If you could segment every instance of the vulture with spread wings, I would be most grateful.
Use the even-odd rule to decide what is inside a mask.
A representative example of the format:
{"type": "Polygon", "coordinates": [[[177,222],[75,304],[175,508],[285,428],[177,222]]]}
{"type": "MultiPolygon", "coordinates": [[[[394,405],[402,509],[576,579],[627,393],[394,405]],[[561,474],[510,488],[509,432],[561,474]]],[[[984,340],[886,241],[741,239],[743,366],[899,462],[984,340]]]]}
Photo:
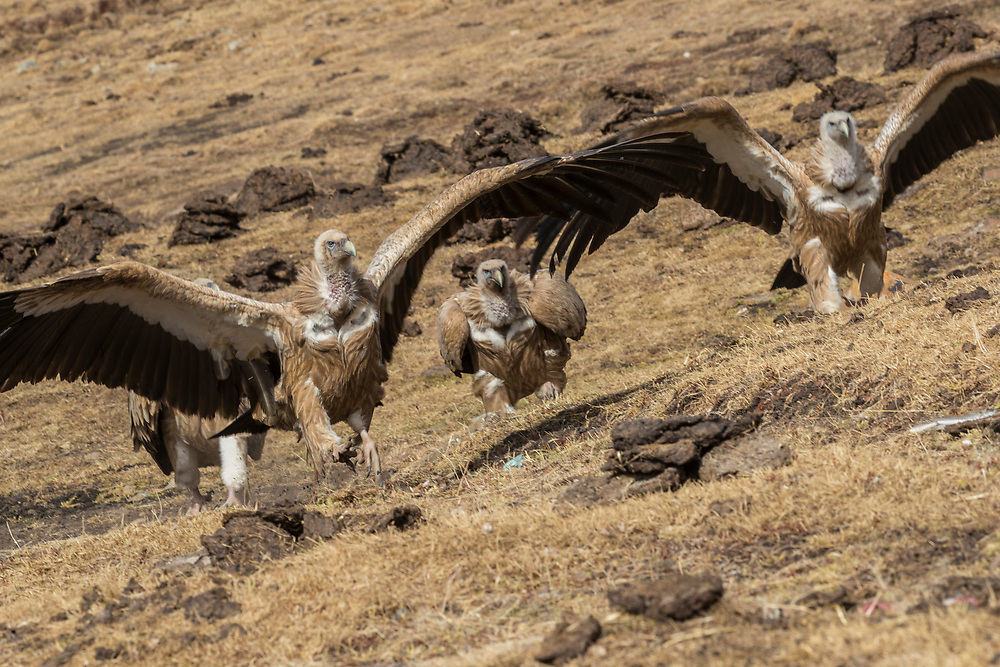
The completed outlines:
{"type": "Polygon", "coordinates": [[[547,156],[475,172],[456,182],[382,242],[364,272],[355,266],[357,251],[346,235],[333,229],[320,234],[314,245],[314,262],[298,276],[295,297],[287,303],[268,303],[214,290],[131,260],[75,274],[44,285],[0,293],[0,392],[47,379],[84,380],[129,390],[188,415],[238,417],[244,396],[266,425],[300,432],[318,478],[323,476],[325,456],[346,457],[349,445],[358,444],[359,460],[378,475],[380,468],[378,449],[368,431],[374,410],[384,395],[382,383],[414,291],[433,251],[467,222],[486,218],[555,215],[567,220],[582,212],[601,220],[625,201],[656,202],[662,183],[672,175],[657,165],[686,163],[689,170],[709,168],[701,150],[674,142],[669,132],[563,156],[547,156]],[[350,443],[343,445],[331,425],[344,420],[357,433],[350,443]]]}
{"type": "MultiPolygon", "coordinates": [[[[959,150],[1000,134],[1000,53],[954,55],[937,63],[909,92],[893,110],[874,143],[866,147],[858,143],[854,118],[847,112],[830,111],[820,119],[820,134],[807,163],[791,162],[766,142],[727,101],[710,97],[664,111],[600,143],[598,148],[673,132],[673,144],[687,146],[710,161],[708,168],[692,168],[692,154],[677,162],[668,152],[641,183],[643,189],[657,188],[645,180],[667,174],[658,187],[660,194],[685,196],[720,214],[777,234],[787,222],[791,249],[789,262],[779,274],[774,287],[807,284],[813,309],[823,313],[835,312],[843,305],[836,278],[849,275],[858,279],[862,298],[882,292],[887,248],[881,214],[903,190],[959,150]]],[[[585,252],[595,252],[610,235],[624,228],[639,209],[649,210],[656,203],[620,198],[611,214],[597,215],[582,209],[569,218],[555,216],[521,221],[518,231],[523,240],[534,230],[538,238],[532,266],[537,266],[552,246],[551,269],[565,256],[567,278],[585,252]]]]}
{"type": "Polygon", "coordinates": [[[477,268],[477,284],[446,299],[439,312],[438,323],[439,350],[447,365],[457,375],[473,373],[473,394],[483,401],[485,413],[506,417],[521,398],[533,393],[543,400],[555,399],[565,387],[567,379],[564,368],[571,356],[567,338],[578,340],[584,335],[586,324],[586,308],[575,288],[560,275],[541,272],[532,277],[510,269],[502,259],[486,260],[477,268]]]}

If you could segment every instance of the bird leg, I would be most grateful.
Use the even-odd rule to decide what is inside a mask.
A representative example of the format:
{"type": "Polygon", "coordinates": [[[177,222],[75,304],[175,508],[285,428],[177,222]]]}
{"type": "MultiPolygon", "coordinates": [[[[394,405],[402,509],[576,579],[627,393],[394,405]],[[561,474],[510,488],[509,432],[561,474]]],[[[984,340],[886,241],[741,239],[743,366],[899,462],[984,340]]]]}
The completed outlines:
{"type": "Polygon", "coordinates": [[[364,415],[361,411],[352,412],[346,420],[349,426],[356,431],[356,437],[352,439],[352,443],[356,445],[358,453],[357,463],[366,466],[369,477],[374,474],[377,478],[381,471],[379,456],[376,443],[367,430],[371,422],[372,411],[368,410],[364,415]]]}
{"type": "Polygon", "coordinates": [[[197,487],[189,489],[192,499],[192,503],[187,512],[187,515],[196,515],[207,510],[210,499],[202,494],[197,487]]]}
{"type": "Polygon", "coordinates": [[[800,271],[807,280],[811,306],[817,313],[830,314],[837,312],[842,308],[843,302],[839,290],[837,274],[833,271],[827,250],[818,237],[814,237],[805,243],[801,248],[798,259],[800,271]]]}
{"type": "Polygon", "coordinates": [[[334,431],[318,390],[312,382],[296,383],[292,391],[296,414],[306,446],[308,456],[313,464],[315,478],[318,482],[325,477],[325,468],[324,457],[333,453],[339,457],[344,448],[342,440],[334,431]]]}
{"type": "Polygon", "coordinates": [[[473,394],[483,400],[485,414],[494,414],[501,419],[515,412],[513,405],[510,399],[507,387],[503,380],[485,371],[476,371],[473,382],[473,394]]]}
{"type": "Polygon", "coordinates": [[[245,437],[233,436],[222,436],[218,440],[220,459],[220,476],[228,491],[227,500],[223,503],[223,507],[246,505],[248,497],[247,441],[245,437]]]}

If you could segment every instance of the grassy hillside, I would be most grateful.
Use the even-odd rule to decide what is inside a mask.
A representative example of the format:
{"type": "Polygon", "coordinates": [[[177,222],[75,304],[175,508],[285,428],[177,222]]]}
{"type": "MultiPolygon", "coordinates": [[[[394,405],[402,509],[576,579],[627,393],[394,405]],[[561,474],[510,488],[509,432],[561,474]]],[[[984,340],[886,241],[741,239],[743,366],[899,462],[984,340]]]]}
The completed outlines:
{"type": "MultiPolygon", "coordinates": [[[[561,622],[595,616],[603,635],[576,664],[983,664],[1000,656],[995,620],[1000,574],[999,437],[987,427],[956,436],[908,431],[928,418],[998,407],[1000,141],[972,147],[945,163],[893,205],[884,220],[903,240],[889,255],[889,269],[923,282],[900,295],[830,317],[799,320],[809,301],[804,291],[766,292],[788,249],[785,239],[719,220],[690,202],[666,200],[582,261],[572,279],[588,307],[587,335],[573,347],[567,390],[554,405],[524,400],[515,417],[472,433],[468,426],[481,411],[469,383],[441,370],[435,327],[439,304],[458,288],[451,261],[483,245],[465,241],[435,254],[410,313],[423,333],[401,339],[372,429],[389,478],[381,487],[341,469],[317,485],[294,434],[274,432],[250,474],[258,509],[297,504],[341,524],[335,535],[288,544],[269,528],[232,548],[246,563],[233,569],[175,560],[200,550],[229,512],[184,516],[187,501],[144,452],[132,452],[124,391],[55,381],[0,394],[0,661],[11,664],[173,663],[531,665],[541,642],[561,622]],[[790,449],[791,464],[621,500],[582,500],[570,491],[589,478],[604,479],[612,428],[629,418],[711,413],[732,419],[760,411],[758,433],[790,449]],[[723,599],[692,620],[661,622],[625,613],[609,602],[608,591],[677,571],[721,575],[723,599]],[[423,519],[410,529],[369,530],[385,512],[415,505],[423,519]],[[991,295],[956,311],[948,300],[979,287],[991,295]]],[[[40,231],[58,204],[93,195],[141,226],[107,241],[95,265],[130,256],[185,277],[225,278],[245,254],[269,245],[290,260],[304,262],[318,233],[333,226],[349,233],[365,263],[381,241],[460,175],[440,170],[383,185],[384,203],[332,216],[317,204],[250,215],[238,236],[203,245],[168,246],[182,205],[204,191],[236,196],[251,172],[270,165],[304,170],[325,193],[344,182],[374,186],[382,147],[415,136],[448,145],[483,109],[516,109],[544,124],[543,148],[555,154],[584,148],[601,135],[586,123],[608,86],[644,90],[659,109],[714,93],[729,98],[754,126],[782,134],[792,158],[804,159],[817,122],[792,120],[793,110],[836,77],[744,94],[759,71],[797,45],[824,43],[836,54],[837,74],[884,87],[887,102],[856,111],[864,141],[871,141],[894,104],[925,71],[917,65],[886,74],[883,64],[890,41],[924,2],[694,3],[519,1],[264,2],[103,0],[94,4],[0,2],[0,234],[40,231]]],[[[978,24],[977,50],[997,49],[1000,13],[988,3],[961,4],[961,19],[978,24]]],[[[208,469],[202,486],[224,498],[216,470],[208,469]]],[[[255,297],[287,299],[288,287],[255,297]]]]}

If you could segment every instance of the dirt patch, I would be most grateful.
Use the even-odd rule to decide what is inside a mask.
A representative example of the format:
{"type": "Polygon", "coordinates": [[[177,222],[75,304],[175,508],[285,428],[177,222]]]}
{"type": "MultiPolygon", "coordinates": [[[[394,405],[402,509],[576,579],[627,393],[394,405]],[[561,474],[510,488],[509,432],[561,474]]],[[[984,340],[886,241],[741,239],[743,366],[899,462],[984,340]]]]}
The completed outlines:
{"type": "Polygon", "coordinates": [[[724,591],[722,579],[718,574],[705,572],[695,575],[687,575],[679,573],[671,573],[659,579],[632,583],[609,591],[608,598],[610,604],[632,614],[641,614],[662,622],[686,620],[702,613],[721,599],[724,591]]]}
{"type": "Polygon", "coordinates": [[[584,654],[591,645],[598,640],[601,634],[601,625],[592,615],[587,618],[572,624],[564,622],[560,623],[542,642],[534,657],[539,662],[546,664],[561,665],[584,654]]]}
{"type": "Polygon", "coordinates": [[[825,113],[831,110],[838,110],[851,112],[884,104],[887,98],[884,87],[877,84],[857,81],[850,77],[840,77],[827,86],[822,86],[812,101],[800,103],[794,107],[792,121],[799,122],[817,120],[825,113]]]}
{"type": "Polygon", "coordinates": [[[246,231],[238,225],[247,216],[229,203],[225,195],[210,192],[197,195],[184,204],[184,212],[179,216],[167,246],[203,244],[234,237],[246,231]]]}
{"type": "Polygon", "coordinates": [[[973,22],[960,18],[961,13],[958,6],[954,5],[949,7],[920,14],[901,27],[889,43],[884,63],[885,72],[893,72],[911,65],[927,69],[939,60],[951,54],[975,50],[973,39],[987,37],[987,32],[973,22]]]}
{"type": "Polygon", "coordinates": [[[617,425],[610,431],[612,440],[603,470],[609,473],[607,479],[588,477],[576,481],[562,493],[561,499],[573,505],[585,505],[655,492],[674,491],[690,479],[713,480],[746,472],[759,467],[776,467],[790,463],[791,455],[789,447],[773,438],[758,435],[740,437],[759,423],[760,413],[751,413],[734,420],[708,415],[679,415],[664,419],[647,418],[628,420],[617,425]]]}
{"type": "Polygon", "coordinates": [[[247,254],[239,261],[225,281],[231,285],[253,292],[270,292],[289,285],[294,282],[297,269],[294,261],[280,255],[279,251],[272,247],[268,246],[247,254]]]}
{"type": "Polygon", "coordinates": [[[411,529],[425,522],[425,520],[419,507],[412,505],[395,507],[391,510],[377,518],[368,531],[374,533],[386,531],[391,527],[401,531],[411,529]]]}
{"type": "Polygon", "coordinates": [[[810,82],[836,75],[837,71],[837,54],[826,41],[809,44],[795,45],[787,48],[779,55],[775,56],[751,73],[748,88],[743,94],[762,92],[787,87],[797,81],[810,82]]]}
{"type": "Polygon", "coordinates": [[[139,226],[111,204],[103,202],[94,197],[59,204],[53,209],[49,220],[40,233],[17,235],[0,235],[0,272],[6,282],[22,282],[53,274],[67,268],[84,267],[96,261],[109,239],[134,230],[139,226]]]}
{"type": "Polygon", "coordinates": [[[945,300],[945,308],[953,314],[970,308],[974,302],[982,300],[989,300],[991,297],[990,293],[983,286],[977,286],[974,290],[949,297],[945,300]]]}
{"type": "Polygon", "coordinates": [[[294,552],[303,545],[330,538],[341,529],[341,525],[321,513],[305,509],[299,505],[283,505],[270,509],[237,511],[225,517],[222,527],[212,535],[203,535],[200,540],[211,556],[212,564],[224,570],[242,574],[255,572],[263,561],[283,558],[294,552]]]}
{"type": "Polygon", "coordinates": [[[451,272],[453,276],[459,279],[460,285],[464,288],[471,286],[476,282],[476,272],[481,262],[493,259],[500,259],[507,263],[508,268],[525,273],[529,272],[530,266],[531,250],[525,247],[497,246],[479,251],[456,255],[452,262],[451,272]]]}
{"type": "Polygon", "coordinates": [[[764,128],[758,128],[756,131],[764,140],[781,153],[785,153],[790,149],[799,144],[804,138],[798,135],[786,135],[764,128]]]}
{"type": "Polygon", "coordinates": [[[360,183],[342,182],[334,182],[330,187],[315,195],[311,200],[311,207],[308,213],[309,220],[334,217],[380,206],[386,206],[392,204],[395,199],[393,195],[386,193],[380,185],[366,186],[360,183]]]}
{"type": "Polygon", "coordinates": [[[936,273],[948,273],[959,267],[968,267],[971,262],[991,265],[996,253],[992,245],[997,231],[1000,227],[1000,218],[987,218],[957,233],[934,236],[926,244],[926,254],[913,262],[913,270],[919,274],[926,276],[936,273]]]}
{"type": "Polygon", "coordinates": [[[212,621],[226,618],[242,611],[242,605],[229,599],[229,591],[221,587],[215,587],[203,593],[191,597],[184,601],[182,605],[185,617],[192,622],[200,622],[204,620],[212,621]]]}
{"type": "Polygon", "coordinates": [[[605,134],[617,132],[654,113],[655,108],[666,101],[666,97],[663,93],[651,90],[631,82],[617,82],[602,86],[595,101],[586,107],[581,113],[580,119],[581,123],[576,133],[598,131],[605,134]]]}
{"type": "Polygon", "coordinates": [[[496,218],[467,223],[453,236],[444,242],[449,245],[467,242],[483,244],[489,244],[501,241],[513,234],[520,219],[504,218],[496,218]]]}
{"type": "Polygon", "coordinates": [[[550,135],[541,122],[522,112],[510,109],[491,109],[482,111],[453,139],[451,147],[454,161],[453,169],[459,173],[467,174],[479,169],[506,165],[526,159],[548,155],[539,142],[550,135]]]}
{"type": "Polygon", "coordinates": [[[412,136],[400,143],[383,146],[380,152],[381,161],[375,179],[377,183],[386,184],[393,183],[410,178],[442,171],[452,171],[453,159],[448,149],[435,141],[412,136]]]}
{"type": "Polygon", "coordinates": [[[257,170],[249,176],[234,203],[235,207],[245,215],[250,216],[265,212],[286,211],[301,207],[311,202],[317,194],[313,178],[306,172],[297,169],[270,166],[257,170]]]}

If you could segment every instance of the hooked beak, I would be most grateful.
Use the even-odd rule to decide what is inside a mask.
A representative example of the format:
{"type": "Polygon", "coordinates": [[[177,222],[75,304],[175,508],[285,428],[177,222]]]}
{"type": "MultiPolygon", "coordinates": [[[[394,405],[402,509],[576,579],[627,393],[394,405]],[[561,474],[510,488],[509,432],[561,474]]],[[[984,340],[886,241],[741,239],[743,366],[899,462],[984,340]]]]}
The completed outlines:
{"type": "Polygon", "coordinates": [[[841,134],[846,138],[850,136],[850,128],[848,123],[846,119],[843,119],[837,122],[837,127],[841,134]]]}
{"type": "Polygon", "coordinates": [[[500,289],[503,289],[504,283],[503,274],[501,270],[497,269],[492,272],[492,277],[493,281],[497,284],[500,289]]]}
{"type": "Polygon", "coordinates": [[[343,251],[352,256],[356,258],[357,257],[357,253],[356,249],[354,245],[350,240],[346,240],[342,247],[343,251]]]}

